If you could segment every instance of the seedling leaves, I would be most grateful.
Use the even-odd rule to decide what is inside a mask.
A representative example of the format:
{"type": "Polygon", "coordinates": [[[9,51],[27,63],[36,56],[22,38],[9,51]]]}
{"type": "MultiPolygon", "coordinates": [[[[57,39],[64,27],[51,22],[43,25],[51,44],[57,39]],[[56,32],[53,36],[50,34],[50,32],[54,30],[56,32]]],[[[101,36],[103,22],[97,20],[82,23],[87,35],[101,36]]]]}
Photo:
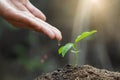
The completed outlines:
{"type": "Polygon", "coordinates": [[[74,65],[76,66],[76,63],[78,63],[78,54],[79,54],[78,42],[79,42],[85,38],[90,36],[98,31],[97,30],[93,30],[89,32],[84,32],[81,35],[78,36],[73,43],[68,43],[63,46],[62,46],[58,49],[58,52],[60,55],[62,55],[63,58],[66,54],[71,49],[71,52],[75,54],[75,58],[74,59],[76,60],[74,62],[75,62],[74,65]],[[71,48],[72,48],[72,49],[71,48]]]}
{"type": "Polygon", "coordinates": [[[84,32],[75,39],[75,43],[77,43],[83,39],[97,32],[96,30],[93,30],[89,32],[84,32]]]}
{"type": "Polygon", "coordinates": [[[70,49],[72,48],[73,44],[74,43],[67,43],[67,44],[59,48],[58,52],[60,52],[58,53],[62,55],[63,58],[69,50],[70,49]]]}
{"type": "Polygon", "coordinates": [[[63,51],[64,46],[62,46],[58,49],[58,53],[61,54],[62,54],[62,49],[63,51]]]}

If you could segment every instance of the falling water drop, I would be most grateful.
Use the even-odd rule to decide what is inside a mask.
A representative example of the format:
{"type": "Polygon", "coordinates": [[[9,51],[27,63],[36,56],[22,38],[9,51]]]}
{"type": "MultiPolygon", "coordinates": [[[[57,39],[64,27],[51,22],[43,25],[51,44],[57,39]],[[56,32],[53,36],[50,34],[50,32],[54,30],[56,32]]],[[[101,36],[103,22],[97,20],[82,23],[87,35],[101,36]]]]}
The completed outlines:
{"type": "Polygon", "coordinates": [[[61,41],[58,41],[58,46],[62,45],[61,44],[61,41]]]}

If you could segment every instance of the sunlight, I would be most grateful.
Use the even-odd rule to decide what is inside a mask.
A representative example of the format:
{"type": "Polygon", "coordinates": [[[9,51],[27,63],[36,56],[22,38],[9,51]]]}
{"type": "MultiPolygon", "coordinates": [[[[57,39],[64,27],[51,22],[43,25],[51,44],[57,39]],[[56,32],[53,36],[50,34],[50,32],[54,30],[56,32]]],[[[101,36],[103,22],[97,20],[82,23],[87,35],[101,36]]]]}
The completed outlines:
{"type": "MultiPolygon", "coordinates": [[[[96,21],[95,19],[97,18],[101,18],[102,14],[101,16],[98,14],[104,13],[105,16],[106,12],[105,6],[107,6],[106,3],[106,1],[102,0],[79,0],[78,3],[75,16],[73,26],[72,32],[72,36],[71,40],[74,41],[74,38],[82,32],[85,31],[89,31],[89,30],[91,26],[91,24],[93,20],[96,21]]],[[[82,53],[81,54],[79,57],[80,64],[79,62],[78,65],[84,64],[85,62],[86,52],[87,54],[86,50],[87,52],[86,48],[87,50],[87,44],[88,43],[84,42],[80,44],[82,47],[80,47],[82,53]]],[[[70,59],[69,61],[71,65],[73,62],[73,60],[70,60],[74,57],[72,56],[74,55],[70,54],[70,59]]]]}
{"type": "Polygon", "coordinates": [[[98,0],[91,0],[92,3],[97,4],[98,4],[98,0]]]}
{"type": "Polygon", "coordinates": [[[99,8],[103,7],[104,1],[102,0],[91,0],[91,5],[95,7],[99,7],[99,8]]]}

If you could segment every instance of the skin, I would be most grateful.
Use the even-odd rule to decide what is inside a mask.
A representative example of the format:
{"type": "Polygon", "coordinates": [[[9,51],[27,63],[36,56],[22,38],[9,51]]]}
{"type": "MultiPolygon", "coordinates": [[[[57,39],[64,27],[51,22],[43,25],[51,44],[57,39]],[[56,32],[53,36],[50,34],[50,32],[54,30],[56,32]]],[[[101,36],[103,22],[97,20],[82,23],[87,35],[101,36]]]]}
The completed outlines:
{"type": "Polygon", "coordinates": [[[23,28],[30,29],[35,31],[44,33],[46,35],[52,39],[57,39],[59,42],[62,38],[62,36],[60,31],[56,28],[46,22],[45,23],[46,18],[44,14],[34,6],[31,4],[29,0],[0,0],[0,16],[2,17],[14,26],[21,28],[23,28]]]}

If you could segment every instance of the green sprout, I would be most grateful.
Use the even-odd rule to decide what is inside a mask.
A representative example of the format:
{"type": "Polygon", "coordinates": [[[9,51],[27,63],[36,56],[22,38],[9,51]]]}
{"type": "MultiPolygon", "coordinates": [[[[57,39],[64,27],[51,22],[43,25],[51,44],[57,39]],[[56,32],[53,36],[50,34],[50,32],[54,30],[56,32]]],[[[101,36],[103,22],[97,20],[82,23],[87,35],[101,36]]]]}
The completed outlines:
{"type": "Polygon", "coordinates": [[[74,67],[75,66],[77,66],[78,58],[78,56],[80,51],[78,47],[78,43],[82,40],[92,35],[97,32],[97,30],[93,30],[89,32],[84,32],[80,35],[76,37],[78,38],[75,39],[74,43],[67,43],[63,46],[62,46],[58,49],[58,53],[61,55],[62,55],[63,58],[70,49],[71,49],[71,53],[74,53],[75,55],[74,67]]]}

